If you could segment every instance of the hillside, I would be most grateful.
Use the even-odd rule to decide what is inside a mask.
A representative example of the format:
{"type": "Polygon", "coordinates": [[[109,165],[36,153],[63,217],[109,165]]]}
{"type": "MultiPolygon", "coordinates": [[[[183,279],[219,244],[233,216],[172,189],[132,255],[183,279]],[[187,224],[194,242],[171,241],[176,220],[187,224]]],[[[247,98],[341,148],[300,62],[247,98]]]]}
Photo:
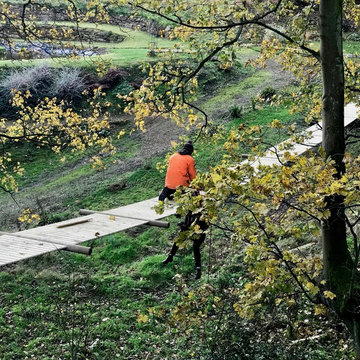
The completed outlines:
{"type": "MultiPolygon", "coordinates": [[[[203,268],[202,279],[195,280],[193,255],[191,245],[179,251],[173,262],[165,266],[161,264],[179,230],[179,219],[171,215],[169,229],[142,226],[83,244],[94,248],[91,257],[65,252],[54,252],[0,269],[0,359],[46,359],[197,360],[293,359],[300,360],[351,359],[353,355],[345,326],[334,319],[308,311],[302,298],[295,303],[285,298],[278,304],[274,295],[266,308],[259,310],[253,319],[240,318],[234,310],[240,304],[238,289],[249,283],[243,243],[234,238],[226,220],[209,229],[202,250],[203,268]]],[[[303,111],[290,112],[291,103],[287,100],[277,104],[273,95],[289,100],[299,88],[299,83],[275,62],[267,61],[265,69],[243,65],[259,54],[257,46],[245,46],[237,51],[237,60],[231,68],[223,69],[216,58],[199,73],[199,94],[196,99],[196,105],[206,110],[209,116],[209,125],[198,139],[198,128],[187,130],[161,117],[146,121],[146,132],[133,131],[133,118],[123,113],[123,105],[115,96],[120,87],[126,94],[140,86],[145,74],[140,65],[146,62],[154,63],[162,58],[148,52],[154,36],[144,32],[168,26],[166,22],[154,23],[151,15],[142,20],[142,32],[135,28],[120,28],[114,23],[107,25],[80,25],[85,28],[124,35],[124,40],[95,42],[94,47],[105,49],[99,58],[111,62],[120,79],[116,84],[105,83],[106,75],[97,74],[96,65],[85,56],[72,60],[61,58],[47,61],[49,75],[42,90],[56,84],[56,72],[77,68],[86,88],[96,84],[104,85],[104,99],[114,102],[110,110],[110,130],[105,133],[112,137],[116,150],[116,154],[103,157],[105,167],[99,170],[92,167],[90,158],[100,152],[98,147],[87,148],[84,152],[74,152],[66,148],[61,156],[47,148],[13,142],[8,146],[14,157],[13,162],[21,161],[25,170],[24,176],[18,177],[19,191],[13,194],[0,193],[2,208],[0,224],[1,231],[15,231],[31,226],[40,226],[78,216],[79,209],[105,210],[157,196],[164,184],[164,172],[160,171],[167,154],[177,150],[184,139],[196,139],[194,156],[199,174],[206,172],[223,161],[225,137],[245,126],[264,125],[263,149],[288,137],[287,129],[290,124],[297,130],[305,128],[303,111]],[[40,215],[40,221],[30,224],[18,222],[18,218],[25,207],[40,215]],[[279,127],[267,127],[274,119],[278,120],[279,127]],[[126,130],[126,134],[118,140],[119,130],[126,130]],[[217,142],[213,141],[219,133],[225,136],[217,142]]],[[[4,91],[1,85],[7,77],[44,62],[44,58],[13,61],[4,58],[0,63],[0,91],[4,91]]],[[[239,158],[249,153],[253,144],[242,141],[234,151],[239,158]]],[[[156,38],[157,46],[167,49],[174,43],[168,39],[156,38]]],[[[360,43],[356,41],[345,43],[349,52],[355,52],[360,43]]],[[[84,106],[84,98],[79,97],[73,107],[79,112],[84,106]]],[[[264,266],[265,271],[273,271],[269,266],[279,260],[275,255],[264,266]]],[[[54,22],[58,25],[72,25],[62,16],[54,22]]],[[[317,236],[312,233],[306,238],[299,238],[300,245],[317,236]]],[[[359,144],[355,141],[349,149],[357,155],[359,144]]],[[[5,110],[8,103],[2,97],[0,104],[5,110]]],[[[358,136],[357,124],[351,131],[353,136],[358,136]]],[[[44,97],[36,87],[34,93],[44,97]]],[[[127,16],[119,9],[119,16],[127,16]]],[[[284,241],[294,241],[284,236],[284,241]]]]}

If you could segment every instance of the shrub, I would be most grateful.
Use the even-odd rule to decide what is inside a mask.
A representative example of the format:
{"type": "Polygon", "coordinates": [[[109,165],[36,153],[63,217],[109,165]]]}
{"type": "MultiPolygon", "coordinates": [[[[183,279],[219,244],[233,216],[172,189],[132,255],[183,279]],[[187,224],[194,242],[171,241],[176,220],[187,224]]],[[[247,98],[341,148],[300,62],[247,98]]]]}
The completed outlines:
{"type": "Polygon", "coordinates": [[[77,68],[64,68],[56,72],[51,91],[51,97],[56,97],[60,99],[71,100],[77,100],[81,98],[82,94],[86,87],[85,77],[81,70],[77,68]]]}
{"type": "Polygon", "coordinates": [[[235,105],[234,106],[230,108],[230,115],[233,119],[240,118],[242,116],[243,108],[242,106],[238,107],[240,106],[235,105]]]}
{"type": "Polygon", "coordinates": [[[105,75],[101,77],[98,81],[99,84],[104,85],[109,88],[113,88],[113,87],[118,85],[120,82],[127,75],[126,72],[119,69],[110,69],[105,75]]]}
{"type": "Polygon", "coordinates": [[[14,109],[10,104],[11,94],[12,88],[23,92],[29,90],[33,96],[31,100],[34,104],[38,98],[42,98],[49,95],[51,83],[51,69],[45,65],[39,65],[31,68],[27,67],[19,70],[12,70],[3,75],[0,80],[0,110],[3,117],[11,117],[14,113],[14,109]]]}
{"type": "Polygon", "coordinates": [[[352,41],[354,41],[359,42],[360,40],[360,34],[356,33],[352,33],[347,36],[347,40],[352,41]]]}
{"type": "Polygon", "coordinates": [[[40,65],[30,68],[25,68],[20,70],[16,70],[12,72],[7,76],[2,79],[0,83],[0,91],[3,96],[10,98],[11,90],[14,89],[21,91],[25,91],[29,90],[32,94],[38,97],[43,97],[48,95],[50,84],[51,86],[51,69],[46,65],[40,65]]]}
{"type": "Polygon", "coordinates": [[[276,94],[276,90],[273,88],[269,86],[262,90],[261,94],[260,94],[262,99],[265,101],[270,101],[276,94]]]}
{"type": "Polygon", "coordinates": [[[106,100],[110,101],[113,104],[117,104],[118,106],[111,107],[110,110],[118,111],[120,109],[118,108],[123,109],[126,105],[124,101],[124,100],[118,98],[116,94],[123,95],[128,95],[134,88],[126,81],[124,81],[112,89],[107,92],[106,100]]]}
{"type": "Polygon", "coordinates": [[[6,55],[7,53],[5,48],[0,46],[0,59],[5,59],[6,57],[6,55]]]}
{"type": "Polygon", "coordinates": [[[348,32],[355,31],[357,27],[355,21],[352,19],[343,19],[342,28],[344,32],[348,32]]]}

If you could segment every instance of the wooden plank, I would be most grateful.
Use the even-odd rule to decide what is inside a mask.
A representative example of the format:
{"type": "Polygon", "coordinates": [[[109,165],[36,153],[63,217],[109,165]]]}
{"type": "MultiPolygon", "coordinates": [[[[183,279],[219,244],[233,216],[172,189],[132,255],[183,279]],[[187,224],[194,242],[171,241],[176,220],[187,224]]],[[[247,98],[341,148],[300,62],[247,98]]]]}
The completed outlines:
{"type": "Polygon", "coordinates": [[[69,227],[81,224],[86,223],[92,220],[90,219],[82,219],[84,220],[80,220],[67,223],[63,224],[57,225],[57,228],[62,228],[69,227]]]}
{"type": "Polygon", "coordinates": [[[58,241],[55,242],[50,240],[47,238],[39,238],[39,236],[32,236],[21,234],[21,235],[14,233],[14,234],[2,232],[0,230],[0,235],[5,235],[12,236],[18,238],[22,240],[31,241],[40,241],[46,243],[52,244],[58,246],[65,246],[64,250],[81,254],[87,255],[91,255],[92,251],[93,250],[89,247],[82,246],[76,245],[70,245],[62,243],[58,241]]]}
{"type": "Polygon", "coordinates": [[[0,262],[1,266],[23,260],[47,253],[51,252],[55,250],[60,250],[65,247],[60,247],[55,245],[32,240],[27,240],[7,235],[0,236],[0,262]]]}
{"type": "MultiPolygon", "coordinates": [[[[92,215],[92,221],[85,224],[80,224],[73,227],[65,228],[57,228],[57,226],[53,224],[17,233],[21,234],[34,236],[37,235],[43,237],[50,236],[57,240],[67,244],[77,244],[77,243],[97,238],[96,233],[100,233],[100,237],[111,234],[136,226],[144,224],[146,222],[137,220],[127,219],[111,220],[110,218],[102,215],[92,215]]],[[[75,219],[83,219],[81,217],[75,219]]]]}
{"type": "Polygon", "coordinates": [[[154,220],[163,218],[175,214],[176,210],[176,207],[170,207],[166,208],[163,214],[157,214],[153,208],[156,205],[158,205],[158,198],[153,198],[144,201],[140,203],[136,203],[121,207],[117,208],[107,211],[109,213],[116,215],[116,214],[121,215],[125,215],[130,214],[134,217],[140,217],[154,220]]]}
{"type": "MultiPolygon", "coordinates": [[[[12,251],[21,251],[27,248],[27,247],[32,248],[37,248],[41,249],[45,248],[49,248],[53,249],[54,248],[53,244],[47,244],[40,241],[28,240],[11,236],[1,236],[0,238],[0,242],[1,246],[6,247],[7,247],[12,251]]],[[[58,244],[56,247],[59,248],[58,244]]]]}
{"type": "Polygon", "coordinates": [[[79,226],[77,225],[75,230],[72,228],[64,228],[60,229],[56,227],[45,226],[29,230],[25,232],[20,232],[17,234],[22,234],[34,236],[41,236],[42,238],[51,237],[54,241],[58,241],[68,245],[75,244],[94,239],[107,235],[113,234],[132,227],[144,224],[146,222],[126,219],[125,221],[115,220],[110,220],[110,218],[102,215],[98,215],[93,217],[92,221],[84,226],[79,226]],[[95,236],[98,232],[99,236],[95,236]]]}

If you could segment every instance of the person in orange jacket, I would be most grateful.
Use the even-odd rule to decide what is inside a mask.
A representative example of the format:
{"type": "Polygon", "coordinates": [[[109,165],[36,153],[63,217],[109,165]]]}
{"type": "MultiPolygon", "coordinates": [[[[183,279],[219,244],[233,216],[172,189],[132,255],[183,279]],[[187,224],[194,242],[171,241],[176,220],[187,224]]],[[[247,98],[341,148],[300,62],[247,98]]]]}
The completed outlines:
{"type": "Polygon", "coordinates": [[[159,200],[163,201],[167,198],[172,201],[173,195],[178,187],[181,186],[189,187],[191,181],[196,177],[195,162],[192,156],[191,156],[194,150],[192,142],[188,141],[180,151],[174,154],[170,157],[167,171],[165,181],[165,186],[159,196],[159,200]]]}
{"type": "MultiPolygon", "coordinates": [[[[172,201],[173,195],[178,187],[181,186],[189,187],[191,181],[196,177],[195,162],[191,155],[194,150],[192,142],[188,141],[181,150],[170,157],[165,180],[165,186],[164,188],[159,196],[159,200],[163,201],[167,198],[172,201]]],[[[195,278],[198,279],[201,277],[201,260],[200,247],[205,239],[205,233],[202,233],[199,238],[193,239],[193,248],[195,264],[196,274],[195,278]]],[[[192,223],[198,224],[202,230],[206,230],[208,226],[204,221],[200,220],[200,214],[193,215],[190,211],[185,217],[184,221],[178,224],[180,227],[180,231],[185,231],[189,230],[192,223]]],[[[172,261],[179,248],[175,242],[174,242],[170,252],[161,264],[166,265],[172,261]]]]}

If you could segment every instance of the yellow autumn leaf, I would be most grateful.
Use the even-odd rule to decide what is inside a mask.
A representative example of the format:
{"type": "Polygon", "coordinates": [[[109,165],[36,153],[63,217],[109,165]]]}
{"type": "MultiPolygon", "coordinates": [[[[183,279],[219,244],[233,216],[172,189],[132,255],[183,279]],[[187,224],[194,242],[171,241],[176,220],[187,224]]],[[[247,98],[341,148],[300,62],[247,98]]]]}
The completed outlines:
{"type": "Polygon", "coordinates": [[[148,322],[148,316],[145,314],[140,314],[137,316],[137,320],[135,320],[139,323],[144,323],[148,322]]]}
{"type": "Polygon", "coordinates": [[[151,315],[156,313],[156,311],[155,307],[150,307],[148,310],[149,314],[151,315]]]}
{"type": "Polygon", "coordinates": [[[314,311],[315,315],[326,315],[326,307],[322,304],[318,305],[315,305],[314,307],[314,311]]]}
{"type": "Polygon", "coordinates": [[[288,299],[286,302],[288,306],[292,306],[296,304],[296,303],[295,299],[288,299]]]}
{"type": "Polygon", "coordinates": [[[330,291],[324,291],[324,295],[325,297],[331,299],[329,300],[333,300],[336,296],[337,295],[330,291]]]}
{"type": "Polygon", "coordinates": [[[306,288],[314,295],[315,295],[319,292],[319,288],[311,282],[307,282],[305,285],[306,288]]]}

